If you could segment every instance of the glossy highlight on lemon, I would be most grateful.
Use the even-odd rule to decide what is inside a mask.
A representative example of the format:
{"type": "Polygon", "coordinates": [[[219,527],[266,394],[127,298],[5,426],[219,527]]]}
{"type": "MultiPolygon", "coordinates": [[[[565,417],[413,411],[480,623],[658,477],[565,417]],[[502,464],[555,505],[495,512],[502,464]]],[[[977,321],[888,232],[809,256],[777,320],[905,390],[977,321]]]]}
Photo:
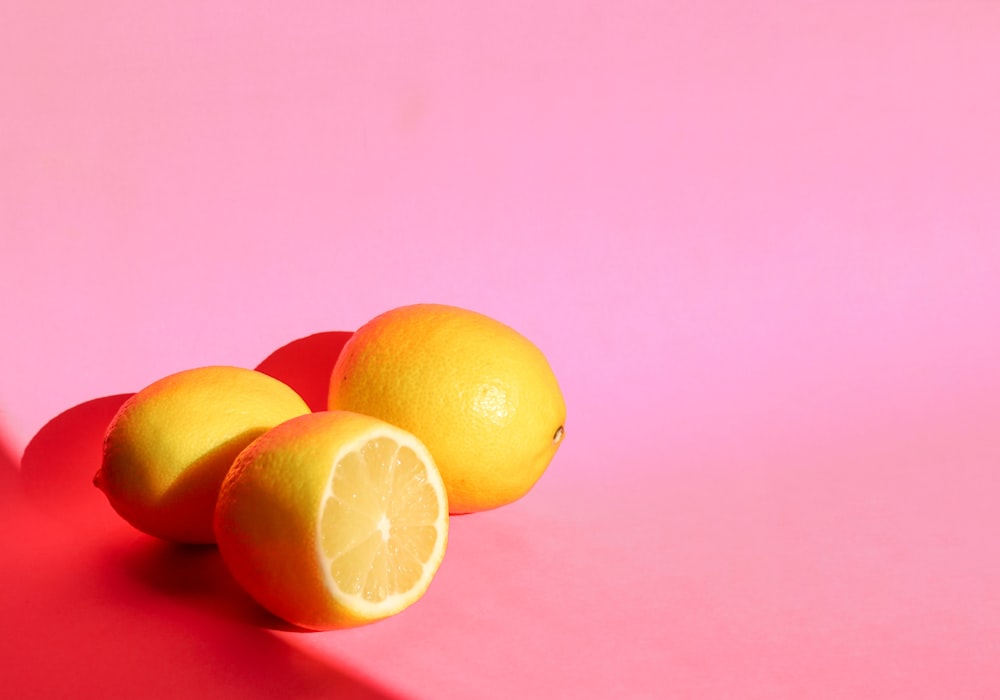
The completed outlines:
{"type": "Polygon", "coordinates": [[[480,313],[440,304],[418,304],[389,310],[360,327],[343,348],[330,377],[329,408],[372,415],[416,435],[432,453],[446,485],[451,513],[470,513],[499,507],[523,497],[544,473],[564,438],[566,406],[554,372],[540,349],[514,329],[480,313]]]}
{"type": "Polygon", "coordinates": [[[262,606],[284,620],[308,629],[323,630],[359,626],[397,614],[423,597],[444,557],[448,533],[447,493],[432,456],[415,436],[375,418],[343,411],[319,412],[291,419],[258,438],[237,457],[222,486],[215,514],[215,535],[222,558],[238,583],[262,606]]]}
{"type": "Polygon", "coordinates": [[[216,500],[223,480],[237,454],[263,433],[287,419],[310,412],[308,406],[295,391],[281,382],[259,372],[238,367],[212,366],[185,370],[160,379],[131,396],[118,410],[105,434],[101,467],[94,480],[117,513],[136,528],[157,538],[184,543],[214,543],[213,520],[216,500]]]}

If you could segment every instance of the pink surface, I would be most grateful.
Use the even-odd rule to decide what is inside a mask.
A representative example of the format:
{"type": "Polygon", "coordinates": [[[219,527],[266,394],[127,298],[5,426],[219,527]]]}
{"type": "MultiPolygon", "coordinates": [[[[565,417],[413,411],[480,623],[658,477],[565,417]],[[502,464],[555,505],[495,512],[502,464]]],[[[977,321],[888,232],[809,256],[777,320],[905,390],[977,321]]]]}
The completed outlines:
{"type": "Polygon", "coordinates": [[[128,3],[4,3],[0,10],[0,306],[0,546],[1,682],[14,696],[490,698],[526,697],[1000,698],[1000,429],[1000,7],[988,2],[740,3],[424,3],[419,6],[178,2],[140,8],[128,3]],[[424,600],[390,621],[348,632],[308,634],[288,629],[256,608],[231,582],[213,549],[172,548],[129,529],[90,485],[105,423],[125,395],[174,370],[209,364],[265,365],[312,396],[340,335],[389,307],[418,301],[448,302],[486,312],[520,329],[548,354],[568,398],[567,441],[535,491],[507,509],[454,519],[446,562],[424,600]]]}

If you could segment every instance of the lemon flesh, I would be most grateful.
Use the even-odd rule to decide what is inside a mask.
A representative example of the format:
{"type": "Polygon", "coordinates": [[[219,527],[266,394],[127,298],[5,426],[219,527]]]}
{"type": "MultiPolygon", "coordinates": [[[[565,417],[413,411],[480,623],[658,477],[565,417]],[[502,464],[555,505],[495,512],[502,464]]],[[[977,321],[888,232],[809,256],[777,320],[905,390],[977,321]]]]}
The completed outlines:
{"type": "Polygon", "coordinates": [[[439,539],[438,523],[442,514],[440,496],[426,478],[427,467],[411,447],[399,444],[386,436],[368,440],[342,457],[334,467],[318,520],[322,559],[330,576],[327,584],[355,609],[374,615],[383,607],[394,608],[405,601],[406,596],[422,579],[425,563],[431,559],[439,539]]]}

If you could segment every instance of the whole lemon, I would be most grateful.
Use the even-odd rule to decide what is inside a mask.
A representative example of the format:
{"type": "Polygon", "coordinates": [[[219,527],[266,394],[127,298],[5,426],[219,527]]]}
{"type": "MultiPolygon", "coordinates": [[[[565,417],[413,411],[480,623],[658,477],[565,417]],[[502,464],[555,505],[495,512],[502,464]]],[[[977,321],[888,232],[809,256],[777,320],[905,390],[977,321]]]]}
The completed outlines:
{"type": "Polygon", "coordinates": [[[527,493],[544,473],[563,439],[566,413],[564,398],[547,358],[532,342],[508,326],[483,314],[451,306],[421,303],[389,310],[360,327],[345,345],[332,372],[328,407],[372,415],[415,434],[429,449],[445,482],[451,513],[469,513],[495,508],[515,501],[527,493]]]}
{"type": "Polygon", "coordinates": [[[238,457],[224,481],[215,513],[216,538],[221,556],[238,583],[265,608],[295,625],[319,630],[358,626],[394,615],[422,598],[444,557],[448,531],[447,493],[429,451],[413,435],[369,416],[337,411],[314,413],[289,420],[255,440],[238,457]]]}
{"type": "Polygon", "coordinates": [[[236,367],[214,366],[182,371],[160,379],[131,396],[112,419],[105,435],[101,467],[94,480],[117,513],[139,530],[164,540],[191,543],[213,543],[213,511],[221,484],[236,455],[259,435],[285,420],[310,412],[304,400],[287,385],[260,372],[236,367]]]}

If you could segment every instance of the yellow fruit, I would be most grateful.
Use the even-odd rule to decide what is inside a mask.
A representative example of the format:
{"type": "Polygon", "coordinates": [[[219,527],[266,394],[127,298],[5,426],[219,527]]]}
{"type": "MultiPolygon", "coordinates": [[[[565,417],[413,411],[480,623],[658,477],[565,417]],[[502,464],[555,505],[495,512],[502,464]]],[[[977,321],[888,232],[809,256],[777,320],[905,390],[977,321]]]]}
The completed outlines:
{"type": "Polygon", "coordinates": [[[495,508],[513,502],[529,491],[548,466],[564,436],[565,402],[549,363],[537,347],[510,327],[479,313],[444,305],[420,304],[391,310],[364,324],[345,345],[332,372],[328,408],[348,410],[381,418],[416,435],[431,451],[445,482],[452,513],[466,513],[495,508]]]}
{"type": "Polygon", "coordinates": [[[265,608],[289,622],[310,629],[322,630],[363,625],[395,614],[417,601],[426,591],[444,556],[448,530],[447,494],[432,458],[422,443],[409,433],[371,417],[345,412],[319,412],[287,421],[260,437],[238,456],[223,484],[216,510],[215,529],[220,555],[238,583],[265,608]]]}
{"type": "Polygon", "coordinates": [[[213,525],[214,507],[223,478],[239,452],[267,430],[288,419],[309,412],[308,406],[289,386],[261,373],[243,368],[219,366],[187,370],[162,378],[130,397],[114,416],[105,435],[102,464],[94,480],[117,512],[137,529],[162,539],[188,543],[214,543],[213,525]]]}

